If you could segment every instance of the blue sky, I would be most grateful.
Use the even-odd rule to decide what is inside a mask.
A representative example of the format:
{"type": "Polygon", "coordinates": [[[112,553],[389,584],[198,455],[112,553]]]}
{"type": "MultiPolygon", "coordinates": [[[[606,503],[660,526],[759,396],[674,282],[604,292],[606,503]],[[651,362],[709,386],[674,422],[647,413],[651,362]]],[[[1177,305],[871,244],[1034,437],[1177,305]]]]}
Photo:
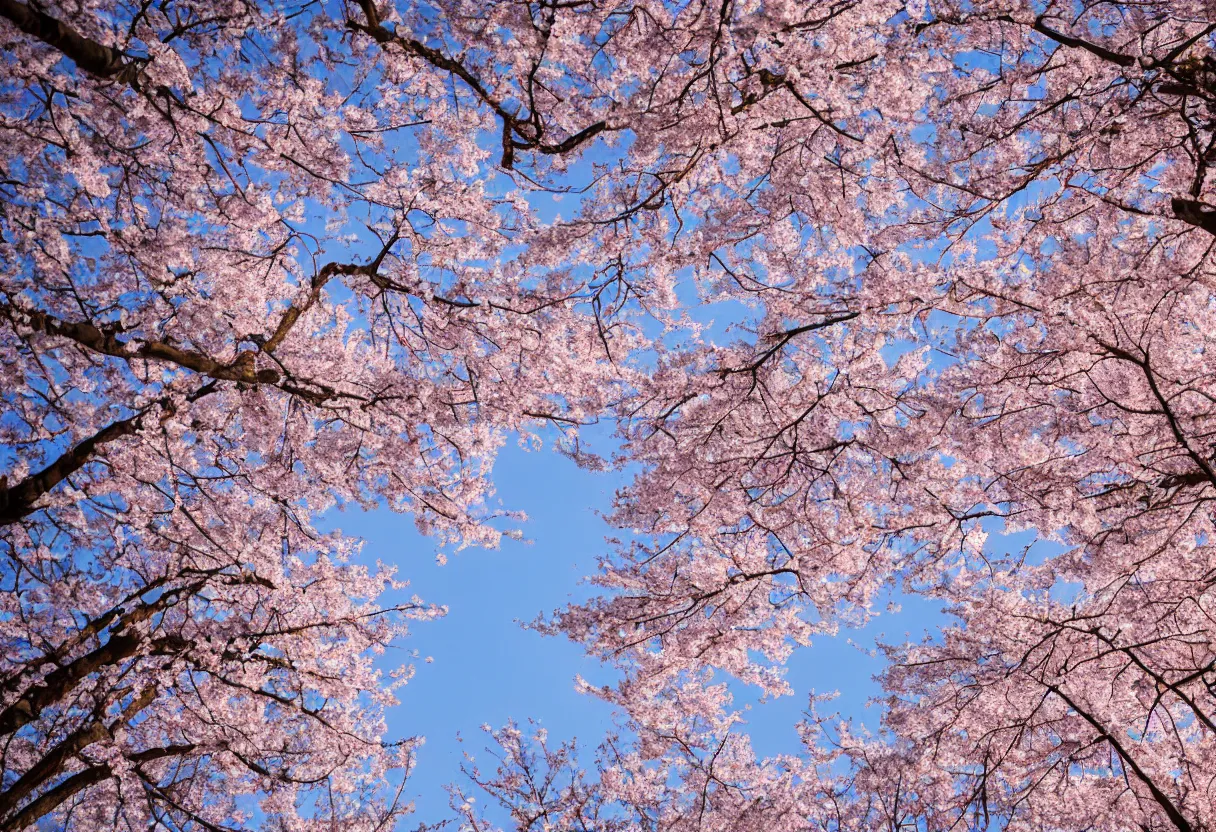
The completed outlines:
{"type": "MultiPolygon", "coordinates": [[[[327,518],[333,526],[366,539],[366,555],[399,565],[401,575],[411,581],[411,589],[429,602],[448,605],[447,617],[415,625],[403,651],[418,653],[417,672],[401,694],[401,704],[390,713],[390,736],[426,736],[408,791],[417,808],[416,823],[435,823],[449,816],[444,784],[459,781],[463,751],[484,758],[485,739],[480,726],[537,719],[555,741],[576,737],[588,753],[614,724],[612,710],[600,700],[574,692],[576,674],[600,685],[611,681],[613,672],[583,654],[577,644],[524,629],[521,624],[592,592],[581,580],[594,572],[609,528],[596,512],[607,510],[614,490],[625,483],[625,474],[582,471],[568,459],[548,450],[527,452],[508,441],[494,470],[498,496],[504,507],[526,511],[529,519],[522,527],[527,542],[505,540],[500,550],[464,550],[438,565],[434,543],[415,532],[410,517],[385,511],[334,513],[327,518]]],[[[871,678],[881,667],[881,660],[862,650],[873,647],[875,636],[902,642],[905,631],[918,638],[940,618],[925,601],[899,599],[904,609],[895,615],[883,614],[865,629],[822,640],[792,657],[789,675],[796,695],[760,703],[754,690],[737,688],[737,701],[750,703],[749,729],[760,754],[798,751],[796,728],[810,692],[839,691],[838,710],[875,726],[878,714],[864,702],[878,690],[871,678]]]]}

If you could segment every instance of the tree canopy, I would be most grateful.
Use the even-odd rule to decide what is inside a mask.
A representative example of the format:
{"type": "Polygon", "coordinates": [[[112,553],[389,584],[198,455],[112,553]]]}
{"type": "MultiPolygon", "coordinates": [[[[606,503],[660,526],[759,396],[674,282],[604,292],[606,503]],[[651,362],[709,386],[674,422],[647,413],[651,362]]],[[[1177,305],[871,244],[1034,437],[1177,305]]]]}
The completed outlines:
{"type": "MultiPolygon", "coordinates": [[[[638,470],[610,516],[623,540],[603,557],[598,599],[559,610],[541,624],[620,669],[621,684],[599,691],[628,721],[585,771],[571,747],[503,728],[498,771],[469,773],[526,831],[969,830],[1200,832],[1216,828],[1216,280],[1216,7],[1199,0],[386,0],[0,0],[0,808],[0,829],[386,830],[407,822],[400,787],[412,764],[413,740],[388,735],[383,716],[409,669],[386,672],[381,653],[436,608],[404,596],[393,566],[371,564],[356,539],[318,531],[318,517],[335,506],[391,507],[446,544],[494,546],[503,532],[491,495],[493,453],[510,434],[551,442],[581,464],[638,470]],[[723,678],[787,695],[782,669],[795,648],[865,618],[891,587],[941,603],[952,618],[934,639],[887,647],[882,731],[870,735],[811,709],[799,756],[757,758],[723,678]],[[582,428],[609,421],[619,444],[589,449],[582,428]],[[1034,544],[1009,554],[988,536],[1024,532],[1034,544]]],[[[457,793],[458,824],[481,831],[489,822],[457,793]]]]}

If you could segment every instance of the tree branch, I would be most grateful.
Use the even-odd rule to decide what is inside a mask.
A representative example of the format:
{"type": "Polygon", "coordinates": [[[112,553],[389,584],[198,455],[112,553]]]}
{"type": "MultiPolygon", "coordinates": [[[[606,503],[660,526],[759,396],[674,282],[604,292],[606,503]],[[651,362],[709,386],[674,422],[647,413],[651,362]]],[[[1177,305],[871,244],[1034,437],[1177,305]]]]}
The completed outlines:
{"type": "Polygon", "coordinates": [[[98,447],[136,433],[151,406],[150,405],[133,416],[113,423],[75,445],[42,470],[26,477],[15,485],[0,489],[0,526],[11,524],[36,511],[35,503],[62,481],[85,465],[93,456],[98,447]]]}
{"type": "Polygon", "coordinates": [[[149,339],[133,339],[127,343],[118,339],[124,330],[118,326],[98,327],[90,323],[64,321],[42,311],[22,309],[6,303],[0,303],[0,309],[14,324],[26,326],[49,335],[64,337],[98,353],[126,359],[141,359],[166,361],[215,379],[236,381],[251,384],[261,383],[274,384],[279,380],[279,373],[272,369],[255,370],[252,352],[242,352],[232,363],[221,363],[199,352],[180,348],[161,340],[149,339]]]}
{"type": "Polygon", "coordinates": [[[57,49],[83,70],[99,78],[112,79],[135,86],[141,69],[141,61],[129,59],[120,51],[97,42],[82,35],[71,26],[41,11],[15,0],[0,0],[0,15],[6,18],[22,31],[57,49]]]}

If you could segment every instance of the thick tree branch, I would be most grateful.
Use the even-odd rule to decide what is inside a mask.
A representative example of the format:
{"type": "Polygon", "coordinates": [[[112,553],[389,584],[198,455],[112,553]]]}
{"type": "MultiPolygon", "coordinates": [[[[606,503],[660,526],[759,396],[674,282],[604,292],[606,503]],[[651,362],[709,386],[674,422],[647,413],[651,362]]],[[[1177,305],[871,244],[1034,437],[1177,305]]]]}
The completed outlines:
{"type": "Polygon", "coordinates": [[[124,708],[117,720],[108,725],[99,717],[74,731],[48,751],[9,788],[0,795],[0,818],[7,816],[27,797],[61,772],[72,758],[88,746],[108,738],[112,738],[129,723],[130,719],[147,707],[155,697],[158,688],[150,684],[124,708]]]}
{"type": "Polygon", "coordinates": [[[133,338],[130,342],[119,340],[124,331],[118,326],[98,327],[90,323],[65,321],[43,312],[18,308],[6,303],[0,303],[0,311],[16,325],[28,327],[46,334],[67,338],[95,352],[128,360],[140,359],[165,361],[218,380],[229,380],[252,384],[260,383],[275,384],[279,379],[279,373],[272,369],[255,370],[253,352],[243,352],[231,363],[218,362],[199,352],[174,346],[162,340],[133,338]]]}
{"type": "MultiPolygon", "coordinates": [[[[4,832],[16,832],[27,828],[81,791],[113,776],[113,771],[109,765],[103,764],[87,768],[71,776],[29,804],[16,814],[0,822],[0,829],[4,832]]],[[[168,757],[188,754],[195,750],[195,745],[189,743],[149,749],[128,755],[127,759],[137,765],[168,757]]]]}
{"type": "Polygon", "coordinates": [[[1101,738],[1111,746],[1127,769],[1147,787],[1154,800],[1162,809],[1171,822],[1182,832],[1192,832],[1192,826],[1169,798],[1139,765],[1119,740],[1097,718],[1081,707],[1059,687],[1048,684],[1047,689],[1054,693],[1087,722],[1091,725],[1101,738]]]}
{"type": "Polygon", "coordinates": [[[1176,218],[1193,226],[1201,229],[1216,237],[1216,208],[1197,200],[1174,197],[1171,201],[1171,208],[1176,218]]]}
{"type": "Polygon", "coordinates": [[[117,80],[123,83],[135,85],[141,70],[141,61],[129,59],[120,51],[97,42],[82,35],[68,24],[16,0],[0,0],[0,15],[6,18],[22,31],[57,49],[83,70],[99,78],[117,80]]]}
{"type": "Polygon", "coordinates": [[[1060,32],[1048,26],[1044,21],[1044,15],[1037,16],[1031,24],[1025,24],[1008,15],[1003,15],[996,19],[1006,22],[1019,25],[1029,25],[1032,29],[1053,41],[1066,47],[1083,49],[1098,57],[1122,67],[1129,67],[1137,63],[1134,57],[1110,50],[1098,44],[1060,32]]]}
{"type": "Polygon", "coordinates": [[[0,527],[16,522],[37,510],[35,505],[40,498],[47,494],[66,478],[76,472],[92,459],[97,449],[101,446],[137,432],[149,408],[145,408],[134,416],[112,423],[91,436],[76,444],[39,472],[29,475],[13,486],[0,489],[0,527]]]}
{"type": "Polygon", "coordinates": [[[17,700],[0,712],[0,736],[10,734],[37,719],[45,708],[61,699],[82,680],[103,667],[112,666],[134,657],[147,638],[138,631],[138,625],[178,602],[182,597],[195,594],[203,587],[206,581],[197,581],[176,592],[168,592],[151,602],[140,606],[122,616],[104,644],[48,673],[40,682],[27,688],[17,700]]]}

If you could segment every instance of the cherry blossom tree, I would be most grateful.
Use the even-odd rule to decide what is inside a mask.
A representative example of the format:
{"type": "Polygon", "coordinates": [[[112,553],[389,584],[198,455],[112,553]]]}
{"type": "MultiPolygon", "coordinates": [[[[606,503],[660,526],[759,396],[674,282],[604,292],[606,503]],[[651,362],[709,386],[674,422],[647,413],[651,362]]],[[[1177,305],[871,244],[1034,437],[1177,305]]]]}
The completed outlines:
{"type": "MultiPolygon", "coordinates": [[[[551,623],[627,670],[626,682],[605,695],[630,715],[639,740],[634,756],[608,755],[595,793],[575,785],[542,801],[522,787],[563,760],[528,755],[512,733],[501,737],[506,763],[497,778],[479,777],[528,825],[533,817],[572,819],[612,804],[626,825],[659,828],[896,828],[1205,829],[1213,825],[1212,722],[1216,682],[1211,621],[1211,245],[1211,9],[1198,4],[930,3],[813,42],[856,44],[870,24],[884,35],[849,96],[823,95],[838,145],[814,160],[735,154],[750,206],[773,199],[755,246],[721,253],[722,235],[704,244],[701,280],[709,300],[755,296],[751,335],[724,347],[701,342],[663,356],[647,398],[624,414],[624,457],[647,466],[619,503],[616,522],[642,534],[605,563],[603,600],[564,611],[551,623]],[[749,751],[724,687],[709,680],[716,668],[777,695],[789,692],[779,671],[794,647],[861,616],[890,584],[941,599],[958,623],[924,645],[892,646],[883,734],[870,737],[816,716],[806,724],[807,750],[797,759],[757,760],[749,751]],[[990,530],[1027,531],[1064,549],[1044,562],[1033,550],[1006,556],[986,538],[990,530]],[[858,225],[824,220],[815,210],[830,198],[856,211],[858,225]],[[814,187],[808,169],[824,160],[841,166],[834,188],[814,187]],[[896,71],[907,93],[891,102],[896,71]]],[[[814,77],[791,48],[772,77],[814,77]]],[[[741,41],[758,33],[741,11],[734,23],[741,41]]],[[[717,233],[705,222],[689,235],[717,233]]]]}
{"type": "Polygon", "coordinates": [[[488,463],[505,430],[548,422],[573,423],[611,394],[615,379],[596,374],[595,359],[616,329],[611,304],[538,245],[511,255],[533,223],[517,193],[485,184],[498,159],[475,142],[494,113],[477,116],[475,86],[450,97],[451,62],[418,42],[410,56],[384,53],[377,9],[222,5],[63,7],[15,2],[4,5],[2,286],[5,471],[0,486],[4,558],[0,826],[17,830],[48,822],[62,828],[390,828],[408,808],[399,796],[413,741],[386,736],[383,713],[408,670],[385,674],[376,658],[416,619],[438,611],[402,593],[391,569],[360,560],[358,540],[317,531],[315,517],[334,506],[388,505],[446,541],[493,545],[499,535],[489,503],[488,463]],[[600,318],[578,310],[594,302],[600,318]]]}
{"type": "MultiPolygon", "coordinates": [[[[603,597],[542,621],[623,670],[620,686],[599,692],[627,715],[629,734],[607,739],[589,776],[571,748],[503,729],[498,772],[469,771],[524,829],[1207,829],[1216,824],[1216,652],[1213,625],[1212,257],[1216,203],[1207,175],[1216,139],[1216,10],[1197,0],[1029,0],[662,3],[540,2],[88,3],[0,0],[3,56],[0,257],[4,431],[0,826],[389,829],[407,809],[398,798],[411,743],[386,736],[382,714],[408,669],[386,678],[376,657],[432,608],[401,593],[391,568],[367,564],[356,540],[316,531],[318,514],[342,505],[393,507],[447,543],[495,545],[492,453],[511,431],[533,440],[555,426],[560,448],[587,466],[606,464],[580,443],[579,426],[606,417],[619,425],[618,463],[640,470],[612,515],[626,541],[602,563],[603,597]],[[955,618],[936,639],[888,648],[883,731],[872,736],[810,711],[802,755],[758,760],[718,672],[785,696],[782,668],[797,647],[867,617],[889,587],[938,599],[955,618]],[[993,530],[1055,545],[1005,554],[993,530]]],[[[461,823],[479,830],[486,821],[456,792],[461,823]]]]}

